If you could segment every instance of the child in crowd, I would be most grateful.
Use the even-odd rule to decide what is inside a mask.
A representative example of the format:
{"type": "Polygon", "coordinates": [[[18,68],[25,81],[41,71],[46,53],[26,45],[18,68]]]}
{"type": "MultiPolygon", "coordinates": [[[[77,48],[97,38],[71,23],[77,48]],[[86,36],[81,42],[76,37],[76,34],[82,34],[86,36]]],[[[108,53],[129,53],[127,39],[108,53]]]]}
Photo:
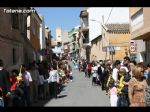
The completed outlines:
{"type": "Polygon", "coordinates": [[[120,76],[119,82],[117,90],[118,97],[117,106],[119,107],[123,107],[128,106],[128,97],[126,97],[128,87],[126,87],[126,83],[124,78],[124,76],[125,78],[127,73],[125,68],[121,68],[119,72],[119,76],[120,76]]]}
{"type": "Polygon", "coordinates": [[[115,87],[115,83],[112,79],[109,83],[109,87],[110,87],[109,91],[110,97],[110,103],[112,107],[117,107],[117,88],[115,87]]]}
{"type": "Polygon", "coordinates": [[[118,94],[121,94],[121,91],[124,86],[123,82],[125,74],[126,74],[126,70],[123,68],[121,68],[119,72],[119,75],[120,77],[118,86],[117,91],[118,94]]]}

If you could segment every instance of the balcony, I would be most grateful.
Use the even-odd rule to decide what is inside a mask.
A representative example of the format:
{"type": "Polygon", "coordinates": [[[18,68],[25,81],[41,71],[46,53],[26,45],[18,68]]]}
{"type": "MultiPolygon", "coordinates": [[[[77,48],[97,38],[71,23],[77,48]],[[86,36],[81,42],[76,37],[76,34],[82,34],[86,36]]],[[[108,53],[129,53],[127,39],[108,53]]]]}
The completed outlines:
{"type": "Polygon", "coordinates": [[[134,33],[132,32],[136,31],[141,28],[144,24],[143,12],[143,8],[141,8],[141,9],[136,12],[136,13],[131,16],[131,32],[134,33]]]}
{"type": "Polygon", "coordinates": [[[88,25],[89,27],[88,20],[88,14],[87,10],[83,10],[83,12],[82,10],[80,14],[81,22],[81,29],[84,30],[88,30],[88,25]]]}
{"type": "Polygon", "coordinates": [[[83,40],[83,44],[89,43],[89,38],[84,38],[83,40]]]}
{"type": "Polygon", "coordinates": [[[131,16],[131,39],[134,40],[145,40],[150,37],[150,25],[149,21],[150,17],[149,15],[150,9],[142,8],[141,8],[131,16]]]}
{"type": "Polygon", "coordinates": [[[88,13],[87,10],[83,10],[82,12],[81,10],[80,17],[88,17],[88,13]]]}

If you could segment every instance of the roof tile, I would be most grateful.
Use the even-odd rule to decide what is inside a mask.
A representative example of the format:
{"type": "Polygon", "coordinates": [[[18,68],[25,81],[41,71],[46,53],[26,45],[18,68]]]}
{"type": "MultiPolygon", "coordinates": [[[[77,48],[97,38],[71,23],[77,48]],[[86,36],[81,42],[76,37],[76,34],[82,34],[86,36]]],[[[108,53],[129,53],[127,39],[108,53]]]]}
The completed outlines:
{"type": "Polygon", "coordinates": [[[128,32],[129,32],[129,24],[105,24],[105,26],[109,29],[106,31],[111,32],[125,32],[123,33],[128,32]]]}

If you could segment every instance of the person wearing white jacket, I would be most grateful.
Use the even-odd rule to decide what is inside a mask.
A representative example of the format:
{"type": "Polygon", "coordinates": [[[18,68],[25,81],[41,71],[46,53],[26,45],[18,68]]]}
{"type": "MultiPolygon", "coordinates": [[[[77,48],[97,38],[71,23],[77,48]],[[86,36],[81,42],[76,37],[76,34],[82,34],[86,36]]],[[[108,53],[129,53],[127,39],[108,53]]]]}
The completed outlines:
{"type": "Polygon", "coordinates": [[[95,64],[92,68],[92,85],[97,85],[97,81],[99,80],[97,71],[98,69],[96,65],[95,64]]]}
{"type": "Polygon", "coordinates": [[[50,84],[50,92],[52,96],[53,97],[57,98],[57,90],[58,86],[57,88],[59,81],[59,75],[57,70],[57,66],[56,65],[52,65],[54,66],[52,67],[50,72],[49,73],[49,79],[48,80],[50,84]]]}

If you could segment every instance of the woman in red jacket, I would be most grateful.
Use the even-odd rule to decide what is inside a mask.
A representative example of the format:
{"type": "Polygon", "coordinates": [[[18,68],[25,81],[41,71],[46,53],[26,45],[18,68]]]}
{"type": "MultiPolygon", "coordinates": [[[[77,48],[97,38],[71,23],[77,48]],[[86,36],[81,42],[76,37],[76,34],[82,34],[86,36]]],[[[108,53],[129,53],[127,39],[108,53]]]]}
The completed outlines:
{"type": "Polygon", "coordinates": [[[19,73],[18,70],[14,69],[15,70],[12,70],[10,78],[10,89],[12,94],[11,97],[11,106],[24,106],[24,94],[22,86],[23,86],[21,82],[18,83],[17,77],[19,73]]]}
{"type": "Polygon", "coordinates": [[[10,100],[10,104],[11,102],[10,106],[14,106],[15,92],[15,91],[17,87],[17,78],[16,78],[18,74],[18,71],[14,69],[14,70],[11,71],[11,75],[9,80],[10,82],[11,98],[10,100]]]}
{"type": "Polygon", "coordinates": [[[15,70],[12,70],[12,75],[10,77],[10,81],[11,87],[10,88],[13,93],[16,89],[17,85],[17,78],[16,78],[18,75],[19,74],[17,70],[13,69],[15,70]]]}

